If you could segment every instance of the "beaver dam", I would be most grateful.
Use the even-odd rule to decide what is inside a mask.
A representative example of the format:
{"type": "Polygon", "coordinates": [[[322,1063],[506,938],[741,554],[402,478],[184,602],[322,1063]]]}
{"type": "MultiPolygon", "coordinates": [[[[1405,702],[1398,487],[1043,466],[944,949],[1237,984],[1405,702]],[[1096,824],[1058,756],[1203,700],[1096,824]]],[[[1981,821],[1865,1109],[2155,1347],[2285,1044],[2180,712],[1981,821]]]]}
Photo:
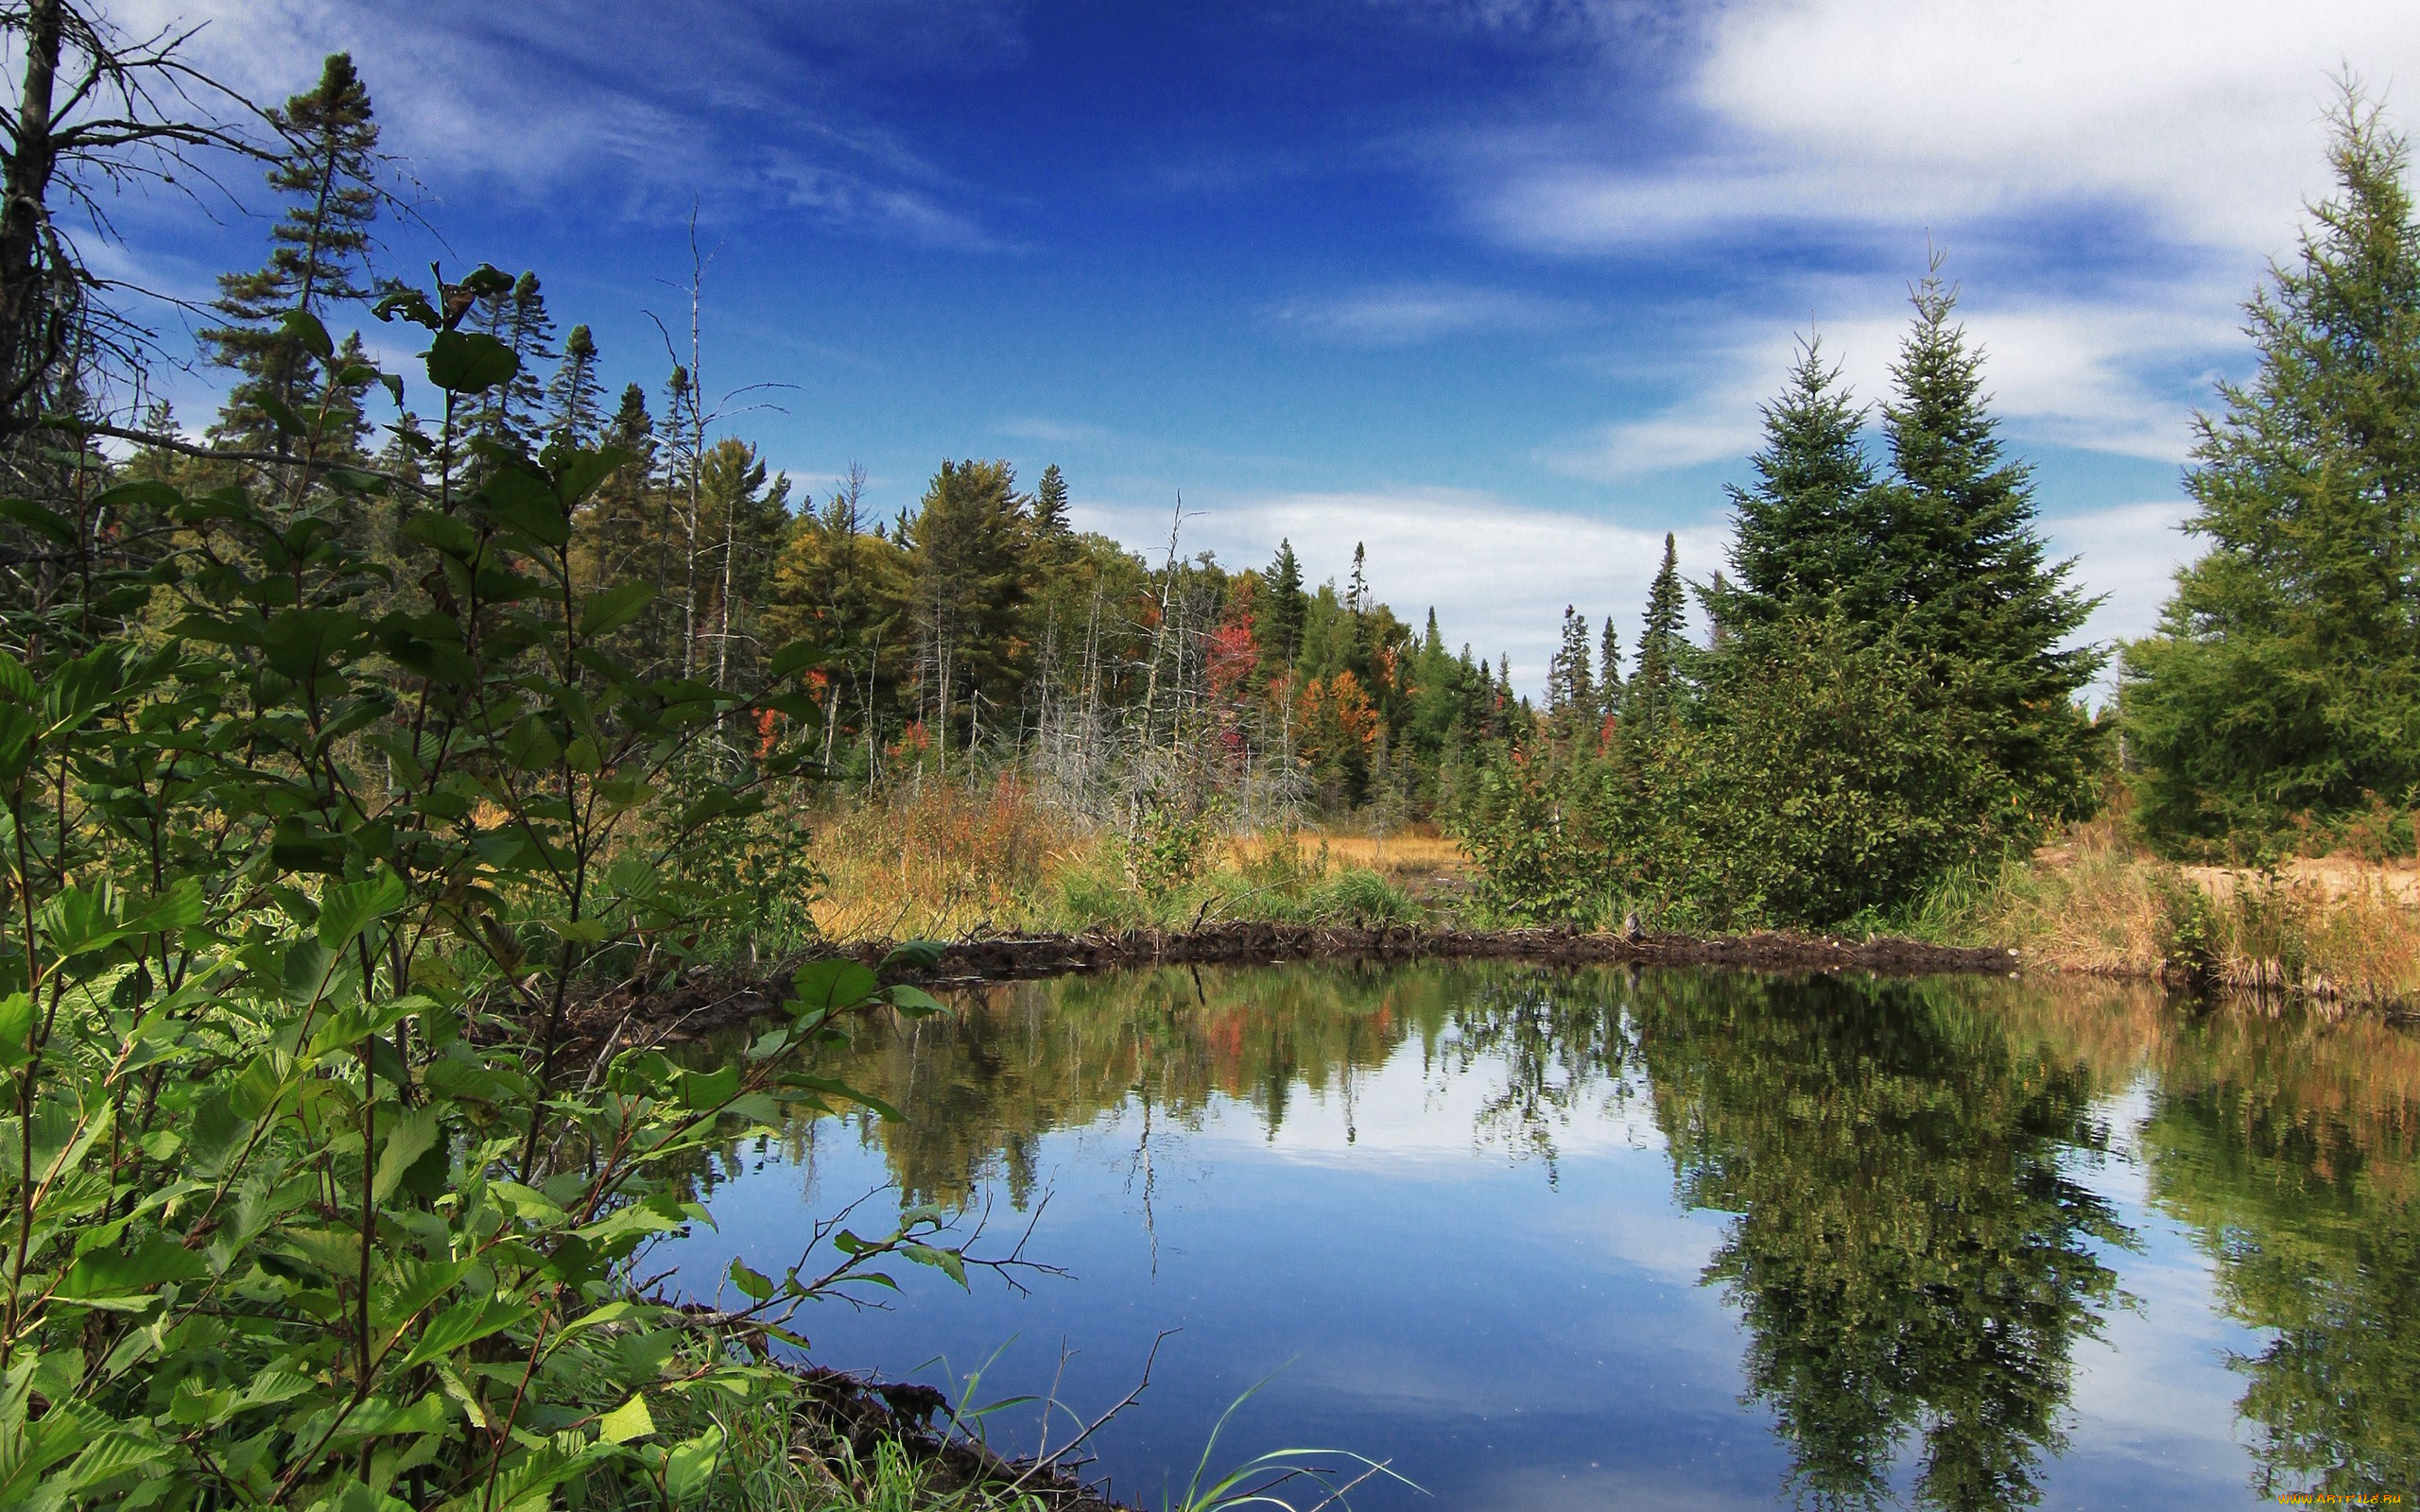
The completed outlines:
{"type": "Polygon", "coordinates": [[[1031,1397],[980,1419],[993,1449],[1026,1452],[1127,1395],[1162,1335],[1150,1386],[1090,1442],[1087,1474],[1135,1505],[1182,1490],[1215,1423],[1238,1397],[1213,1460],[1303,1445],[1355,1452],[1401,1474],[1357,1487],[1353,1506],[1515,1512],[1646,1505],[2247,1506],[2300,1490],[2360,1492],[2420,1487],[2420,1224],[2414,1218],[2420,1041],[2389,1024],[2188,1007],[2139,984],[1481,960],[1133,968],[960,988],[952,1016],[862,1025],[851,1049],[821,1065],[904,1113],[792,1120],[776,1138],[728,1149],[698,1177],[718,1226],[681,1241],[668,1263],[704,1295],[735,1256],[776,1275],[814,1241],[813,1219],[860,1197],[863,1230],[886,1230],[894,1205],[938,1204],[1067,1274],[1029,1276],[1027,1290],[909,1270],[886,1312],[826,1304],[800,1319],[818,1365],[933,1385],[974,1405],[1031,1397]]]}

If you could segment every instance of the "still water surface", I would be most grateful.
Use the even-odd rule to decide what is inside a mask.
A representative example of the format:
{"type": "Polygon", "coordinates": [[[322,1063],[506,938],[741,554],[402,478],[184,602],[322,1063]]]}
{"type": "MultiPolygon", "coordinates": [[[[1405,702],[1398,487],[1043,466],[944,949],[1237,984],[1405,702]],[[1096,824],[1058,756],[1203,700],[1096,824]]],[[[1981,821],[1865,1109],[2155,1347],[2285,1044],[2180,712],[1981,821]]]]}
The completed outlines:
{"type": "MultiPolygon", "coordinates": [[[[821,1362],[958,1387],[981,1366],[978,1400],[1049,1393],[1087,1417],[1125,1394],[1167,1329],[1150,1388],[1092,1446],[1117,1492],[1150,1504],[1185,1481],[1219,1412],[1258,1381],[1216,1452],[1222,1465],[1280,1446],[1340,1447],[1388,1461],[1423,1490],[1373,1483],[1353,1495],[1362,1512],[1814,1505],[2250,1507],[2299,1489],[2420,1492],[2420,1041],[2387,1028],[2184,1011],[2140,989],[1986,980],[1902,982],[1443,964],[1159,971],[1006,986],[965,996],[955,1018],[866,1026],[838,1070],[908,1117],[800,1120],[782,1141],[730,1151],[708,1199],[718,1227],[682,1245],[683,1275],[703,1291],[735,1255],[772,1274],[796,1262],[814,1218],[873,1192],[856,1226],[873,1232],[906,1200],[990,1212],[986,1249],[1033,1226],[1028,1255],[1070,1271],[1019,1295],[978,1274],[970,1292],[916,1272],[888,1313],[821,1306],[801,1320],[821,1362]]],[[[990,1419],[994,1442],[1031,1447],[1041,1409],[1020,1406],[990,1419]]]]}

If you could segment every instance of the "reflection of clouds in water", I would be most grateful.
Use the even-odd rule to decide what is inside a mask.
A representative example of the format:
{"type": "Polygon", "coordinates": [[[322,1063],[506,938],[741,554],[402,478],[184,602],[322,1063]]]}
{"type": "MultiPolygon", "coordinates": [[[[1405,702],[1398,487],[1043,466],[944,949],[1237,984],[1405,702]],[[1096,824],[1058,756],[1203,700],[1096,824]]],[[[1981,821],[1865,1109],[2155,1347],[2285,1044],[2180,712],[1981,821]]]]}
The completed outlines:
{"type": "Polygon", "coordinates": [[[2261,1347],[2264,1336],[2229,1320],[2217,1297],[2213,1262],[2187,1230],[2152,1202],[2141,1134],[2154,1111],[2158,1086],[2147,1069],[2125,1091],[2095,1101],[2092,1112],[2108,1132],[2108,1160],[2066,1161],[2066,1174],[2111,1202],[2135,1237],[2135,1249],[2122,1257],[2103,1253],[2103,1263],[2118,1268],[2130,1304],[2107,1314],[2101,1338],[2078,1344],[2068,1396],[2071,1428],[2068,1456],[2137,1463],[2180,1499],[2204,1503],[2243,1491],[2242,1482],[2216,1466],[2231,1464],[2250,1435],[2237,1414],[2238,1381],[2210,1365],[2261,1347]],[[2193,1495],[2184,1477],[2197,1472],[2210,1478],[2207,1492],[2193,1495]]]}
{"type": "Polygon", "coordinates": [[[1661,1215],[1633,1211],[1612,1216],[1604,1230],[1607,1252],[1644,1272],[1674,1283],[1697,1283],[1721,1243],[1724,1215],[1661,1215]]]}
{"type": "MultiPolygon", "coordinates": [[[[1273,1132],[1257,1106],[1236,1097],[1217,1097],[1201,1126],[1204,1143],[1215,1150],[1243,1143],[1294,1160],[1315,1163],[1352,1161],[1453,1176],[1476,1155],[1518,1157],[1537,1153],[1518,1125],[1495,1114],[1511,1071],[1503,1057],[1491,1053],[1477,1056],[1467,1067],[1416,1040],[1408,1040],[1376,1071],[1357,1070],[1320,1086],[1304,1088],[1273,1132]]],[[[1547,1118],[1543,1130],[1557,1160],[1614,1152],[1660,1152],[1665,1148],[1643,1075],[1633,1074],[1617,1079],[1597,1075],[1576,1091],[1567,1115],[1547,1118]]]]}

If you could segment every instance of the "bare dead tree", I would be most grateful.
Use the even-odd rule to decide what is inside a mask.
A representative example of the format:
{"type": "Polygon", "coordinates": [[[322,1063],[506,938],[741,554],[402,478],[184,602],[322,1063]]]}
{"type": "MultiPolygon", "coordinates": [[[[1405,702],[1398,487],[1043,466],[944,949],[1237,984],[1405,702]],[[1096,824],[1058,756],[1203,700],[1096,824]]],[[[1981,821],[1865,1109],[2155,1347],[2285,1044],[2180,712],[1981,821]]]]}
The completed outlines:
{"type": "Polygon", "coordinates": [[[222,190],[210,164],[220,152],[260,162],[274,156],[270,139],[254,129],[268,118],[258,108],[185,60],[196,27],[170,26],[140,38],[123,35],[93,6],[71,0],[0,2],[0,46],[18,54],[22,66],[15,100],[0,107],[0,438],[19,435],[40,421],[46,391],[79,337],[99,355],[138,370],[148,350],[149,332],[111,302],[113,293],[149,293],[95,274],[59,213],[71,207],[98,238],[115,239],[109,208],[117,195],[152,185],[222,190]]]}

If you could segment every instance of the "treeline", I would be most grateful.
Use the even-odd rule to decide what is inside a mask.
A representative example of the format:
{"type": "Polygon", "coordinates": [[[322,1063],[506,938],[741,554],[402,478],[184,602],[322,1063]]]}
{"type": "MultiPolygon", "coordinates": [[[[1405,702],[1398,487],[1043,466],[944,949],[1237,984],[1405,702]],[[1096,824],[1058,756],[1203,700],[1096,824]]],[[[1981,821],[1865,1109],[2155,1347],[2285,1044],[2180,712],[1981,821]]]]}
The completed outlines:
{"type": "MultiPolygon", "coordinates": [[[[182,441],[166,405],[149,407],[124,463],[87,458],[109,475],[159,480],[187,490],[270,483],[290,464],[295,407],[326,387],[336,421],[312,441],[311,464],[381,478],[385,499],[348,503],[335,528],[361,557],[407,578],[423,547],[409,537],[413,502],[449,479],[474,479],[499,447],[610,449],[623,460],[573,519],[571,549],[584,590],[648,589],[649,601],[614,637],[640,666],[743,695],[763,685],[769,652],[804,637],[830,653],[813,678],[812,740],[822,771],[856,786],[1031,766],[1063,800],[1095,816],[1255,823],[1365,810],[1400,821],[1455,807],[1471,787],[1474,751],[1512,736],[1521,715],[1508,669],[1446,647],[1432,612],[1417,631],[1372,593],[1357,547],[1345,582],[1312,585],[1288,543],[1264,570],[1234,570],[1171,538],[1157,561],[1070,523],[1068,482],[1054,464],[1028,486],[1001,459],[943,460],[914,507],[875,519],[857,470],[822,500],[804,496],[746,440],[726,433],[691,361],[674,366],[658,392],[633,383],[609,396],[591,327],[560,328],[538,273],[478,272],[462,281],[463,323],[512,352],[515,373],[445,418],[405,411],[383,427],[369,418],[377,388],[355,332],[323,359],[297,341],[284,322],[300,311],[338,329],[349,312],[392,314],[369,257],[383,201],[375,112],[350,58],[330,58],[319,86],[274,112],[290,143],[268,175],[286,205],[264,266],[224,276],[202,353],[235,380],[199,448],[182,441]],[[441,419],[459,433],[441,446],[429,428],[441,419]]],[[[67,413],[91,413],[87,396],[68,392],[67,413]]]]}

